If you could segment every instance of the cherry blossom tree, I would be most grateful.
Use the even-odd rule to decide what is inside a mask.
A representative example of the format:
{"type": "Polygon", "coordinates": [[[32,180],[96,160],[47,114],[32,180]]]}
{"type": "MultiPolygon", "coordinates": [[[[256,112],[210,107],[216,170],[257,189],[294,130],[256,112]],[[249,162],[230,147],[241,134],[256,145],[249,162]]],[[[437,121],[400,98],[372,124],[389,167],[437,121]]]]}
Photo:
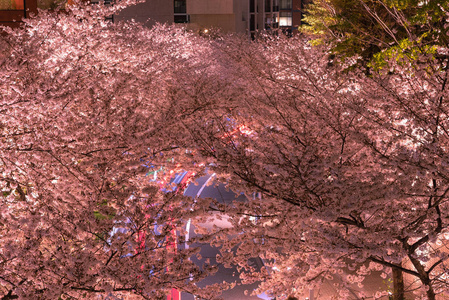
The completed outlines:
{"type": "Polygon", "coordinates": [[[447,295],[447,205],[448,177],[446,164],[448,135],[447,130],[447,49],[440,48],[441,60],[428,60],[426,64],[417,66],[406,60],[398,62],[393,57],[389,66],[394,72],[380,72],[370,77],[356,73],[344,73],[326,63],[326,56],[299,39],[269,38],[252,44],[237,40],[219,41],[227,64],[232,64],[234,89],[239,89],[238,97],[224,100],[228,103],[227,111],[217,107],[211,113],[211,119],[201,127],[189,128],[198,148],[196,154],[211,163],[210,168],[235,191],[246,192],[250,201],[246,203],[236,203],[231,207],[217,204],[212,209],[226,214],[231,227],[218,229],[212,235],[204,230],[202,240],[222,247],[222,263],[237,262],[248,272],[242,274],[248,282],[264,279],[259,291],[270,291],[273,295],[300,294],[307,287],[317,287],[325,280],[339,287],[339,297],[386,297],[390,291],[395,299],[404,299],[404,293],[415,292],[414,298],[436,299],[437,295],[447,295]],[[394,289],[369,295],[363,291],[364,279],[375,271],[383,272],[382,277],[393,276],[394,289]],[[258,272],[247,264],[249,259],[256,256],[263,258],[268,268],[258,272]],[[359,287],[359,292],[352,294],[354,285],[359,287]],[[409,285],[409,279],[420,284],[409,285]],[[402,274],[408,278],[404,286],[402,274]]]}
{"type": "MultiPolygon", "coordinates": [[[[121,297],[136,295],[146,299],[166,299],[167,292],[173,288],[210,298],[214,295],[214,286],[206,293],[194,285],[214,268],[194,265],[189,259],[197,250],[193,248],[176,250],[166,246],[175,242],[174,229],[182,230],[183,222],[198,213],[192,207],[193,200],[174,193],[163,193],[145,177],[149,158],[165,149],[175,149],[173,141],[159,134],[163,130],[176,132],[179,120],[172,110],[177,104],[176,90],[186,86],[201,88],[215,73],[209,62],[208,42],[187,32],[181,28],[156,27],[150,30],[134,23],[110,24],[104,18],[129,1],[111,7],[78,5],[70,7],[66,13],[40,11],[38,17],[29,20],[19,29],[4,29],[8,34],[1,37],[0,71],[1,107],[0,185],[2,190],[0,220],[0,299],[64,299],[93,298],[97,295],[121,297]]],[[[175,169],[171,156],[166,156],[160,162],[168,169],[175,169]]]]}
{"type": "Polygon", "coordinates": [[[261,281],[260,291],[282,297],[315,287],[327,279],[339,289],[339,298],[350,298],[354,286],[360,286],[358,298],[387,296],[388,290],[370,296],[363,293],[364,278],[376,271],[395,279],[394,297],[398,300],[413,289],[414,297],[432,299],[447,292],[447,193],[449,184],[447,170],[447,49],[441,46],[439,58],[414,67],[408,60],[391,60],[386,71],[367,77],[356,72],[343,71],[327,63],[326,50],[314,48],[299,38],[270,37],[254,42],[236,36],[207,38],[188,33],[184,29],[161,26],[149,29],[133,23],[109,24],[104,18],[122,7],[87,6],[81,4],[64,13],[42,12],[19,29],[9,30],[0,40],[1,169],[0,258],[0,296],[4,299],[127,297],[163,299],[172,287],[212,300],[223,285],[199,289],[196,284],[217,266],[197,266],[189,259],[198,251],[194,248],[175,249],[174,229],[182,234],[184,222],[192,218],[202,236],[198,240],[222,247],[218,263],[239,265],[246,282],[261,281]],[[162,168],[175,172],[181,168],[201,175],[206,167],[233,190],[246,193],[249,201],[225,205],[163,192],[145,176],[149,170],[162,168]],[[232,227],[201,230],[201,223],[224,217],[232,227]],[[250,258],[259,256],[267,266],[259,271],[247,264],[250,258]],[[410,287],[400,284],[403,273],[420,284],[410,287]]]}

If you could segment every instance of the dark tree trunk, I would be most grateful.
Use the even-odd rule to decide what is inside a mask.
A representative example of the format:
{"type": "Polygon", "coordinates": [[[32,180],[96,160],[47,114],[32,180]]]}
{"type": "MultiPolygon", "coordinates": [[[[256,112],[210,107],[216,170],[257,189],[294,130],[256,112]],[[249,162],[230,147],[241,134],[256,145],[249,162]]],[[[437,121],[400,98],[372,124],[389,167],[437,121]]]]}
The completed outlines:
{"type": "Polygon", "coordinates": [[[404,294],[404,286],[403,273],[400,269],[392,267],[392,271],[393,287],[393,291],[392,300],[403,300],[405,299],[404,294]]]}

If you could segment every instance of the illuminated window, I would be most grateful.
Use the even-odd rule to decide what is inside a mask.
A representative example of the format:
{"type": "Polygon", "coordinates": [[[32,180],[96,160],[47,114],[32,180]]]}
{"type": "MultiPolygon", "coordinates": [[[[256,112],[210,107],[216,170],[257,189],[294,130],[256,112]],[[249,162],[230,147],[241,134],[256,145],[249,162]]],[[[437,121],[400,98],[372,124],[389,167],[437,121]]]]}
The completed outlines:
{"type": "Polygon", "coordinates": [[[279,21],[279,26],[292,26],[292,13],[290,12],[280,12],[279,21]]]}
{"type": "Polygon", "coordinates": [[[0,0],[0,10],[23,10],[24,8],[24,0],[0,0]]]}

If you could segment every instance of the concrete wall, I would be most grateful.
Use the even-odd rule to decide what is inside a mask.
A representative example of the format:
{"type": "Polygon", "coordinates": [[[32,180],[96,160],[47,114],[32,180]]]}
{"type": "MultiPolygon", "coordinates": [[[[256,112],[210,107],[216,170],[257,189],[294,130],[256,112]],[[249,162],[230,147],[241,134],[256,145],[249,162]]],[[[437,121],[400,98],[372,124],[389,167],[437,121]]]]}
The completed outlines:
{"type": "Polygon", "coordinates": [[[248,0],[187,0],[187,12],[190,16],[190,23],[189,28],[195,28],[199,30],[211,27],[219,28],[224,32],[233,32],[246,33],[248,24],[248,0]]]}
{"type": "MultiPolygon", "coordinates": [[[[208,28],[220,28],[224,32],[236,32],[246,34],[249,22],[249,0],[187,0],[187,13],[190,17],[190,24],[186,24],[187,28],[194,30],[200,30],[208,28]]],[[[150,27],[156,23],[168,23],[170,24],[174,22],[174,13],[173,0],[147,0],[146,2],[126,9],[114,16],[115,21],[127,20],[132,19],[141,22],[150,27]]],[[[258,19],[259,29],[263,29],[263,14],[259,13],[260,21],[258,19]]],[[[263,8],[263,0],[257,0],[260,2],[259,11],[262,12],[263,8]]]]}
{"type": "Polygon", "coordinates": [[[302,18],[301,10],[301,0],[293,0],[292,6],[293,10],[292,19],[292,25],[296,30],[301,24],[301,16],[302,18]]]}
{"type": "Polygon", "coordinates": [[[248,24],[249,24],[248,17],[248,0],[235,0],[234,3],[235,24],[235,31],[241,33],[245,33],[247,32],[248,24]]]}
{"type": "Polygon", "coordinates": [[[147,26],[151,26],[157,23],[168,23],[170,24],[174,22],[174,9],[172,0],[148,0],[144,3],[129,7],[122,11],[117,15],[113,16],[116,21],[133,19],[139,22],[146,24],[147,26]]]}
{"type": "Polygon", "coordinates": [[[187,14],[229,14],[233,14],[233,0],[187,0],[187,14]]]}
{"type": "Polygon", "coordinates": [[[215,28],[220,28],[224,32],[232,32],[236,31],[235,20],[235,14],[190,14],[190,21],[192,25],[196,25],[198,29],[215,28]]]}

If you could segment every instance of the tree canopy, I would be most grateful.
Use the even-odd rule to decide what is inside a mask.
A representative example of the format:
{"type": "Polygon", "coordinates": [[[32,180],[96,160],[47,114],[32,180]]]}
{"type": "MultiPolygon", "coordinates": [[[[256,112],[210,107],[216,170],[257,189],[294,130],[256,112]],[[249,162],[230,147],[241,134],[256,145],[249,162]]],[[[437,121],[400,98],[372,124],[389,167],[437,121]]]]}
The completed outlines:
{"type": "MultiPolygon", "coordinates": [[[[232,216],[233,227],[227,230],[227,235],[235,238],[230,241],[213,235],[211,239],[223,247],[224,260],[229,259],[232,247],[238,247],[236,259],[243,267],[249,257],[256,254],[264,258],[272,272],[259,274],[265,279],[261,289],[277,295],[290,292],[300,294],[304,286],[317,286],[329,279],[340,288],[342,298],[350,297],[355,285],[363,285],[364,277],[377,269],[389,274],[398,270],[420,281],[418,295],[422,294],[431,299],[447,290],[447,283],[443,278],[446,271],[445,209],[448,184],[444,159],[446,154],[447,70],[437,63],[416,68],[412,62],[399,65],[394,61],[390,62],[398,71],[396,75],[377,73],[369,78],[358,72],[342,75],[340,70],[327,65],[325,55],[301,40],[280,38],[261,41],[248,47],[237,47],[229,54],[238,64],[235,75],[243,85],[238,99],[227,100],[231,108],[224,112],[215,111],[212,115],[226,116],[208,124],[198,136],[199,147],[212,164],[210,168],[217,174],[222,174],[235,190],[260,193],[261,197],[232,209],[221,207],[232,216]],[[247,127],[237,135],[215,136],[228,118],[247,127]],[[352,275],[339,275],[344,268],[355,271],[352,275]]],[[[251,273],[248,280],[260,278],[251,273]]],[[[408,292],[417,286],[406,286],[408,292]]],[[[363,291],[357,297],[368,297],[363,291]]]]}
{"type": "Polygon", "coordinates": [[[327,63],[328,47],[317,48],[301,38],[267,37],[254,42],[238,36],[200,37],[181,28],[161,26],[149,29],[134,23],[107,24],[103,17],[111,12],[100,6],[79,6],[64,14],[44,12],[1,38],[0,75],[1,138],[0,151],[1,188],[0,235],[0,296],[4,299],[94,298],[98,295],[163,300],[172,287],[211,300],[232,283],[201,288],[196,284],[218,267],[210,264],[195,265],[190,258],[197,254],[197,248],[175,248],[174,230],[182,237],[186,221],[193,220],[200,235],[194,242],[220,246],[219,264],[238,264],[245,282],[261,281],[260,291],[283,298],[330,281],[338,290],[340,299],[372,297],[379,298],[399,290],[376,290],[371,296],[363,287],[366,278],[377,272],[386,279],[393,273],[406,274],[406,291],[416,299],[434,299],[448,295],[448,206],[449,176],[447,168],[449,133],[447,47],[435,49],[443,58],[436,62],[419,53],[425,64],[416,66],[410,61],[386,61],[395,73],[375,72],[369,78],[360,71],[346,72],[327,63]],[[233,190],[247,195],[248,201],[228,205],[162,192],[158,183],[151,183],[145,173],[162,167],[173,174],[182,169],[200,175],[210,170],[233,190]],[[219,217],[233,226],[202,228],[202,224],[214,222],[219,217]],[[258,272],[247,262],[254,257],[262,258],[266,265],[258,272]]]}
{"type": "MultiPolygon", "coordinates": [[[[1,37],[0,78],[1,132],[0,185],[2,190],[0,220],[0,298],[5,299],[54,299],[91,298],[96,294],[135,294],[147,299],[165,299],[168,290],[175,288],[204,296],[194,284],[207,273],[207,267],[201,269],[189,260],[195,249],[170,251],[168,245],[173,238],[172,230],[182,230],[183,221],[196,214],[192,209],[193,200],[174,194],[164,194],[145,177],[148,156],[173,147],[173,142],[157,134],[162,127],[176,131],[178,121],[172,111],[179,97],[175,96],[177,89],[194,88],[201,78],[196,72],[213,74],[206,43],[198,43],[199,38],[180,29],[158,27],[151,30],[134,23],[113,25],[103,19],[111,10],[95,6],[81,6],[64,13],[42,11],[35,19],[28,20],[24,26],[1,37]],[[155,142],[147,139],[157,135],[155,142]]],[[[164,158],[164,163],[169,170],[172,162],[164,158]]]]}
{"type": "Polygon", "coordinates": [[[308,25],[303,26],[303,30],[314,34],[331,41],[333,45],[332,49],[335,54],[341,57],[360,57],[361,61],[365,61],[365,65],[369,62],[381,63],[393,53],[404,55],[415,60],[422,53],[428,53],[434,51],[434,46],[444,46],[448,44],[447,32],[448,28],[447,24],[449,4],[447,0],[426,1],[416,0],[383,0],[379,1],[369,0],[318,0],[308,5],[305,21],[308,25]]]}

